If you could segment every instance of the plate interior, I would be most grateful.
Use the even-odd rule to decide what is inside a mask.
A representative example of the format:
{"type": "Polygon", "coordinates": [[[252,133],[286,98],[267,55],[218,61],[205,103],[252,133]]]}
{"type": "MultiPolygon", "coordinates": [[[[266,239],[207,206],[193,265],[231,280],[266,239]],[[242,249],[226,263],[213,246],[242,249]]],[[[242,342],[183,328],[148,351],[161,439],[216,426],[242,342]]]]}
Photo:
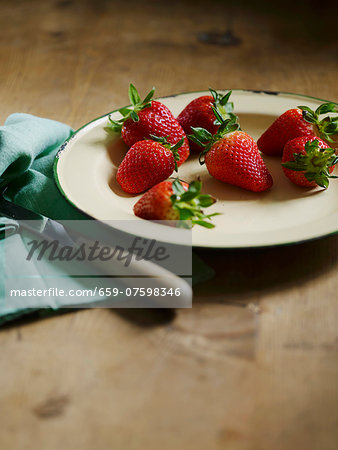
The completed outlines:
{"type": "MultiPolygon", "coordinates": [[[[219,201],[207,211],[223,213],[213,219],[216,227],[211,230],[195,226],[192,233],[193,246],[225,248],[266,246],[297,242],[322,236],[336,232],[338,220],[338,182],[332,181],[328,190],[324,191],[320,188],[308,190],[292,184],[284,175],[278,158],[263,156],[274,180],[272,189],[264,193],[254,193],[220,182],[209,175],[206,167],[199,165],[197,155],[192,154],[188,160],[179,169],[179,177],[189,182],[199,177],[203,182],[203,192],[213,194],[219,201]]],[[[79,209],[98,220],[140,220],[133,215],[133,206],[140,196],[131,196],[122,191],[115,178],[117,169],[127,149],[122,139],[108,136],[104,129],[108,121],[107,115],[93,121],[82,128],[69,140],[58,155],[55,168],[56,179],[59,187],[67,199],[79,209]]],[[[231,98],[235,105],[235,111],[239,117],[242,129],[247,132],[255,139],[284,111],[301,104],[316,108],[323,101],[294,94],[271,94],[246,91],[234,91],[231,98]]],[[[208,92],[198,92],[178,95],[161,99],[171,110],[175,116],[193,99],[208,92]]],[[[116,118],[121,117],[116,111],[111,117],[116,118]]],[[[153,238],[154,227],[150,227],[153,238]]]]}

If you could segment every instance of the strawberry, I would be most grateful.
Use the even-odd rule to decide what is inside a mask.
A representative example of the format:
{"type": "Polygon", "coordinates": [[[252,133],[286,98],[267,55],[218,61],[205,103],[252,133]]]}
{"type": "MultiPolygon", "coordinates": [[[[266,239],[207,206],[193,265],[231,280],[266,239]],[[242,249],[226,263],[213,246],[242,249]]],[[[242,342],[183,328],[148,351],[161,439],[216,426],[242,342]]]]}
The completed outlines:
{"type": "Polygon", "coordinates": [[[111,130],[115,132],[120,132],[123,139],[127,146],[130,147],[140,140],[149,139],[152,134],[159,137],[164,136],[168,136],[168,142],[173,145],[177,144],[183,137],[184,141],[179,150],[179,159],[177,163],[179,167],[189,156],[189,142],[181,126],[166,106],[159,102],[152,100],[155,91],[154,87],[142,101],[135,87],[130,83],[129,92],[129,96],[132,106],[122,108],[118,111],[124,116],[118,120],[112,120],[109,115],[109,126],[107,131],[111,130]]]}
{"type": "Polygon", "coordinates": [[[183,143],[183,137],[178,143],[173,146],[169,144],[166,138],[159,138],[155,136],[151,136],[153,140],[145,140],[135,143],[129,150],[120,165],[117,172],[116,179],[124,191],[128,193],[137,194],[144,191],[169,177],[177,167],[177,160],[179,159],[178,150],[183,143]]]}
{"type": "Polygon", "coordinates": [[[218,180],[249,190],[256,192],[264,191],[268,189],[272,186],[273,182],[272,178],[258,150],[257,144],[251,136],[239,129],[239,125],[236,121],[236,117],[224,120],[215,108],[214,110],[215,114],[221,124],[216,134],[213,135],[208,131],[202,128],[193,128],[194,135],[188,136],[201,146],[204,146],[204,150],[200,155],[200,163],[205,164],[210,174],[218,180]]]}
{"type": "Polygon", "coordinates": [[[293,182],[298,185],[306,187],[313,187],[320,186],[326,189],[329,184],[329,178],[337,178],[336,176],[330,175],[333,171],[338,159],[335,155],[335,151],[329,147],[327,143],[315,136],[310,138],[303,136],[288,141],[284,148],[282,160],[282,164],[285,175],[293,182]]]}
{"type": "MultiPolygon", "coordinates": [[[[177,118],[178,121],[187,135],[192,133],[191,127],[201,127],[207,130],[212,134],[216,133],[220,124],[215,117],[212,107],[217,107],[224,119],[230,118],[230,115],[233,110],[233,103],[229,103],[228,101],[232,92],[230,91],[224,95],[219,94],[218,92],[212,89],[209,89],[212,95],[208,95],[199,97],[190,102],[182,111],[177,118]]],[[[200,151],[201,149],[194,141],[190,141],[190,149],[193,150],[200,151]]]]}
{"type": "Polygon", "coordinates": [[[177,179],[162,182],[154,186],[141,197],[134,206],[133,210],[135,215],[141,218],[149,220],[164,220],[179,221],[176,225],[189,228],[196,224],[212,229],[215,225],[209,222],[210,218],[218,214],[216,213],[205,215],[201,208],[210,206],[217,201],[212,196],[199,193],[202,185],[200,181],[195,181],[189,184],[180,181],[177,179]]]}
{"type": "Polygon", "coordinates": [[[320,119],[320,115],[332,112],[338,112],[337,105],[333,103],[324,103],[314,111],[306,106],[300,106],[294,109],[290,109],[276,119],[272,125],[264,132],[257,142],[259,149],[264,153],[268,155],[282,155],[285,144],[290,140],[302,136],[316,136],[332,144],[338,135],[338,116],[334,117],[327,117],[320,119]]]}

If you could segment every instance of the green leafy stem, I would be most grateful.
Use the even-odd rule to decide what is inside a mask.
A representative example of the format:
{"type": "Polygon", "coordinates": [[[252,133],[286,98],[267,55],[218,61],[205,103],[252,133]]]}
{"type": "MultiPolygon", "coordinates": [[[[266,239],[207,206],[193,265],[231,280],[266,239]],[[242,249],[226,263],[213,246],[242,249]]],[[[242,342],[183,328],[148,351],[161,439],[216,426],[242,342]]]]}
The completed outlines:
{"type": "MultiPolygon", "coordinates": [[[[229,99],[232,93],[232,91],[230,91],[223,95],[219,93],[215,90],[211,88],[209,88],[209,90],[214,100],[213,105],[218,111],[221,115],[223,119],[224,120],[230,118],[230,114],[233,112],[234,106],[233,102],[229,102],[229,99]]],[[[221,124],[216,116],[214,123],[215,125],[219,125],[221,124]]]]}
{"type": "Polygon", "coordinates": [[[135,122],[139,121],[138,113],[142,110],[146,108],[151,107],[151,103],[155,90],[154,86],[142,101],[141,98],[135,86],[131,83],[129,87],[129,97],[131,104],[131,106],[121,108],[118,110],[123,117],[117,120],[113,120],[109,115],[109,123],[108,127],[106,127],[106,131],[111,132],[111,131],[120,133],[123,125],[126,120],[131,119],[135,122]]]}
{"type": "Polygon", "coordinates": [[[227,134],[235,131],[240,129],[237,116],[232,113],[229,114],[230,118],[226,119],[225,120],[217,107],[212,107],[214,113],[217,121],[220,123],[218,130],[214,135],[207,130],[203,128],[199,127],[191,127],[193,134],[189,135],[188,138],[204,149],[199,156],[199,161],[201,165],[205,163],[205,156],[207,153],[216,142],[221,139],[227,134]]]}
{"type": "Polygon", "coordinates": [[[319,142],[316,138],[314,141],[308,141],[305,145],[305,154],[299,153],[293,153],[294,160],[282,163],[282,166],[288,169],[295,171],[303,172],[306,179],[310,182],[314,182],[318,185],[326,189],[329,187],[329,178],[338,178],[337,176],[330,174],[330,168],[334,167],[338,160],[338,156],[335,155],[335,150],[331,148],[327,148],[323,149],[319,147],[319,142]]]}
{"type": "Polygon", "coordinates": [[[208,228],[213,228],[216,226],[210,222],[211,217],[218,215],[221,213],[216,213],[205,215],[202,209],[209,207],[215,203],[216,199],[210,195],[201,193],[202,182],[198,180],[190,183],[188,190],[184,189],[182,184],[179,179],[175,179],[172,184],[173,194],[171,197],[172,207],[178,211],[180,220],[178,224],[179,227],[187,228],[191,228],[191,226],[198,225],[208,228]]]}
{"type": "Polygon", "coordinates": [[[317,126],[319,133],[321,138],[331,143],[335,141],[331,136],[338,134],[338,116],[327,116],[323,119],[320,119],[320,116],[324,114],[338,112],[338,105],[332,102],[328,102],[321,105],[314,111],[306,106],[298,106],[298,108],[302,110],[304,120],[308,122],[317,126]]]}

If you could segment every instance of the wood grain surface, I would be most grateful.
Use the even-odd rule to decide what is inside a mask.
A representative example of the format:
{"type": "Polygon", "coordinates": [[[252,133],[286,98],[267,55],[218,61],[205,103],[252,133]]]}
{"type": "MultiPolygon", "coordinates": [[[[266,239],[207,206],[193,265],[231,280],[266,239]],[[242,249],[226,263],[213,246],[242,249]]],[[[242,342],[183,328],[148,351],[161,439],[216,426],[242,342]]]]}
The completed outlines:
{"type": "MultiPolygon", "coordinates": [[[[199,251],[200,256],[216,270],[216,278],[196,287],[193,309],[186,310],[83,310],[41,320],[22,320],[0,330],[0,449],[5,450],[144,450],[335,450],[338,445],[338,363],[337,236],[300,245],[247,251],[199,251]]],[[[336,7],[334,1],[321,4],[319,21],[315,1],[258,2],[240,1],[235,5],[229,2],[129,1],[18,1],[2,0],[0,4],[0,122],[11,113],[21,111],[64,121],[76,128],[92,119],[127,103],[127,86],[131,80],[143,93],[155,84],[158,96],[209,88],[244,88],[295,92],[338,101],[337,68],[336,7]],[[232,46],[212,45],[201,42],[206,32],[222,33],[230,26],[239,43],[232,46]]]]}

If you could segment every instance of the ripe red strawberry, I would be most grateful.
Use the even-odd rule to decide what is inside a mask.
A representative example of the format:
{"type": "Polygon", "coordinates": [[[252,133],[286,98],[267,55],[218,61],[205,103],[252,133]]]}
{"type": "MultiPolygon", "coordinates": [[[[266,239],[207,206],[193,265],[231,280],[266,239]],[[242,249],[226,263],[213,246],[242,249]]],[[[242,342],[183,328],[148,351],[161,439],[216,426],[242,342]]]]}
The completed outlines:
{"type": "Polygon", "coordinates": [[[326,117],[320,120],[320,115],[330,112],[338,112],[337,105],[333,103],[324,103],[314,111],[306,106],[300,106],[295,109],[290,109],[276,119],[274,123],[264,132],[257,142],[260,151],[268,155],[282,155],[285,144],[290,140],[302,136],[316,136],[332,144],[338,135],[338,116],[334,117],[326,117]]]}
{"type": "Polygon", "coordinates": [[[127,146],[130,147],[140,140],[149,139],[152,134],[159,137],[164,136],[168,136],[168,142],[173,145],[177,144],[183,137],[184,141],[179,150],[179,159],[177,163],[179,167],[189,156],[189,143],[183,129],[167,107],[159,102],[152,100],[155,89],[152,89],[142,102],[141,99],[135,87],[130,83],[129,92],[129,96],[132,106],[120,109],[119,111],[123,117],[119,120],[113,120],[109,117],[110,124],[108,128],[116,132],[120,132],[123,139],[127,146]]]}
{"type": "Polygon", "coordinates": [[[326,189],[329,184],[329,178],[337,178],[336,176],[330,175],[333,171],[336,163],[338,162],[338,158],[335,154],[334,149],[329,148],[326,142],[314,136],[310,138],[303,136],[288,141],[284,148],[282,160],[283,171],[288,178],[293,182],[298,185],[306,187],[313,187],[320,186],[326,189]]]}
{"type": "MultiPolygon", "coordinates": [[[[205,129],[212,134],[216,133],[220,124],[215,117],[212,107],[217,107],[224,119],[230,118],[230,115],[233,110],[233,103],[229,102],[228,101],[232,92],[230,91],[224,95],[219,94],[216,90],[210,89],[212,95],[202,96],[191,101],[182,111],[177,118],[178,121],[187,135],[192,133],[191,127],[200,127],[205,129]]],[[[194,141],[190,140],[190,149],[193,150],[200,151],[201,149],[194,141]]]]}
{"type": "Polygon", "coordinates": [[[194,181],[189,185],[176,179],[162,182],[154,186],[142,196],[134,206],[134,214],[139,217],[149,220],[166,220],[179,221],[176,226],[186,227],[190,227],[196,224],[209,228],[213,228],[215,226],[208,220],[219,213],[205,215],[201,208],[208,207],[217,201],[209,195],[201,194],[201,181],[194,181]]]}
{"type": "Polygon", "coordinates": [[[135,194],[143,192],[161,181],[167,178],[177,169],[178,151],[179,147],[183,144],[183,137],[175,146],[171,146],[165,138],[151,137],[155,140],[145,140],[135,143],[129,150],[120,165],[117,172],[116,179],[124,191],[128,193],[135,194]]]}
{"type": "Polygon", "coordinates": [[[235,118],[228,119],[222,122],[222,118],[215,108],[215,113],[221,123],[217,133],[213,135],[203,128],[193,128],[194,135],[188,136],[200,145],[205,147],[200,156],[200,163],[205,164],[210,174],[218,180],[252,191],[257,192],[265,191],[271,187],[273,183],[272,178],[258,150],[257,144],[251,136],[244,132],[239,130],[239,126],[235,118]]]}

